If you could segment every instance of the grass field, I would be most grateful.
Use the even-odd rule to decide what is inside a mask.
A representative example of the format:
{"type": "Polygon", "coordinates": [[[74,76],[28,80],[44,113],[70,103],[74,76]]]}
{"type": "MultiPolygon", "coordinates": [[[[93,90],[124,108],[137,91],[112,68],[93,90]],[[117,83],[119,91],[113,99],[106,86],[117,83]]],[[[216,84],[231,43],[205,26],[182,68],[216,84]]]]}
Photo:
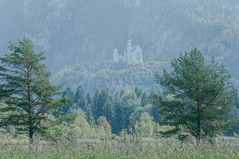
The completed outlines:
{"type": "Polygon", "coordinates": [[[18,144],[9,144],[1,145],[0,154],[0,159],[239,159],[239,145],[229,144],[224,141],[213,146],[204,144],[200,146],[196,146],[188,144],[184,144],[177,142],[166,142],[162,140],[158,140],[146,142],[129,143],[112,141],[102,142],[104,141],[89,141],[85,140],[80,143],[74,144],[65,143],[52,145],[43,143],[33,146],[31,152],[28,145],[18,144]]]}

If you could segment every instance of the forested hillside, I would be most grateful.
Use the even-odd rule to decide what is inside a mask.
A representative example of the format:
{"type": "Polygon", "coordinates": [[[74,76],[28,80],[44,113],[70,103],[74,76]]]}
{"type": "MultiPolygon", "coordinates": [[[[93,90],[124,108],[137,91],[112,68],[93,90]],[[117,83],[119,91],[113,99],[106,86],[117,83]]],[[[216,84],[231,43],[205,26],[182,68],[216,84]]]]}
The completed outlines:
{"type": "Polygon", "coordinates": [[[158,90],[158,87],[155,81],[154,77],[157,72],[161,72],[164,67],[166,67],[167,63],[152,61],[144,63],[134,65],[127,65],[123,63],[103,62],[89,63],[85,63],[79,64],[63,69],[54,75],[53,80],[58,83],[62,84],[66,87],[71,87],[74,91],[78,86],[82,86],[91,94],[95,92],[95,90],[110,89],[110,90],[119,91],[123,89],[129,89],[133,90],[136,88],[140,88],[147,92],[154,91],[158,90]]]}
{"type": "Polygon", "coordinates": [[[164,158],[175,159],[220,159],[239,158],[239,100],[238,96],[239,82],[239,0],[0,0],[0,159],[50,158],[119,159],[152,159],[164,158]]]}
{"type": "Polygon", "coordinates": [[[167,61],[181,52],[187,51],[194,47],[200,48],[206,57],[215,56],[217,60],[223,61],[228,68],[232,73],[234,80],[239,78],[237,62],[239,59],[239,5],[237,0],[201,0],[197,1],[185,0],[173,0],[169,1],[161,0],[103,0],[99,1],[93,0],[43,0],[39,1],[25,0],[0,0],[0,54],[7,52],[7,41],[25,36],[31,37],[38,49],[47,51],[49,57],[47,63],[48,67],[53,71],[59,71],[67,66],[84,62],[100,61],[111,60],[113,49],[117,47],[120,52],[124,51],[128,39],[132,39],[133,43],[139,45],[143,50],[144,61],[151,60],[167,61]]]}

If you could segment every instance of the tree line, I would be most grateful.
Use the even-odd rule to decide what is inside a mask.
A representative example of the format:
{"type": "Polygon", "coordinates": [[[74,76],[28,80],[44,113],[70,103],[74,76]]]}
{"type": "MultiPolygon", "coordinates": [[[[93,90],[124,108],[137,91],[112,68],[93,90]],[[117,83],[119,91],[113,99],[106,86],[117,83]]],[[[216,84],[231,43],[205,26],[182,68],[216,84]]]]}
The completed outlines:
{"type": "Polygon", "coordinates": [[[107,89],[99,91],[98,90],[92,95],[85,92],[82,86],[79,86],[76,91],[71,90],[73,89],[67,88],[64,92],[63,90],[62,98],[67,98],[70,102],[67,103],[58,108],[58,112],[65,114],[69,114],[73,111],[79,109],[85,112],[87,119],[89,123],[95,124],[99,118],[103,116],[107,118],[108,121],[112,127],[112,132],[116,134],[120,133],[123,129],[128,130],[138,122],[140,118],[143,113],[147,113],[154,122],[159,122],[160,120],[159,110],[158,106],[152,104],[151,99],[155,93],[148,94],[139,88],[135,88],[134,90],[126,89],[116,92],[111,91],[107,89]]]}
{"type": "Polygon", "coordinates": [[[196,140],[198,145],[203,140],[213,141],[213,138],[227,130],[234,132],[238,131],[238,115],[234,112],[239,112],[237,107],[238,92],[231,82],[229,73],[222,64],[213,59],[209,62],[206,61],[199,49],[193,49],[189,52],[181,53],[178,58],[173,59],[171,63],[171,73],[165,70],[160,74],[156,74],[155,82],[161,85],[161,89],[157,92],[153,92],[149,94],[138,88],[131,90],[126,89],[112,92],[110,89],[98,90],[92,95],[84,91],[83,86],[78,87],[78,89],[73,91],[70,87],[61,92],[62,87],[51,83],[51,76],[44,64],[45,56],[44,52],[38,53],[34,51],[33,45],[31,39],[24,38],[15,42],[9,42],[9,53],[5,54],[0,60],[1,94],[0,117],[0,127],[4,128],[11,125],[20,133],[28,134],[29,142],[33,143],[34,134],[46,134],[48,128],[63,122],[69,125],[77,118],[77,111],[80,110],[84,112],[87,122],[94,126],[97,123],[101,125],[110,125],[114,134],[118,134],[123,131],[149,136],[156,131],[155,126],[168,126],[166,130],[159,129],[157,132],[165,136],[173,135],[182,140],[192,135],[196,140]]]}

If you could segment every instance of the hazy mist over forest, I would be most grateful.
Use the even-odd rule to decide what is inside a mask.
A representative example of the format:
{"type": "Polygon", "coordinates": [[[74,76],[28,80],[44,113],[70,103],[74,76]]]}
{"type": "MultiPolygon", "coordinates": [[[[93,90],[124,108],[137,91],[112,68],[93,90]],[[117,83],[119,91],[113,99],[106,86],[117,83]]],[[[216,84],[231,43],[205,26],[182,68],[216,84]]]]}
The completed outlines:
{"type": "Polygon", "coordinates": [[[118,48],[119,53],[123,53],[126,49],[127,41],[131,39],[133,45],[137,45],[142,48],[144,61],[152,61],[169,62],[172,58],[177,57],[180,52],[184,52],[196,47],[200,49],[208,59],[214,56],[216,60],[222,61],[228,68],[232,74],[234,80],[239,79],[238,67],[239,53],[239,1],[235,0],[197,0],[199,1],[186,0],[85,0],[0,0],[0,51],[1,55],[7,52],[7,45],[8,41],[27,36],[31,38],[36,46],[37,50],[45,50],[48,56],[47,65],[52,72],[60,71],[68,66],[87,62],[92,63],[106,61],[112,61],[113,49],[118,48]]]}
{"type": "Polygon", "coordinates": [[[0,0],[0,158],[24,159],[49,158],[65,159],[69,158],[100,159],[142,159],[158,159],[163,158],[176,159],[234,159],[239,158],[239,58],[239,0],[0,0]]]}

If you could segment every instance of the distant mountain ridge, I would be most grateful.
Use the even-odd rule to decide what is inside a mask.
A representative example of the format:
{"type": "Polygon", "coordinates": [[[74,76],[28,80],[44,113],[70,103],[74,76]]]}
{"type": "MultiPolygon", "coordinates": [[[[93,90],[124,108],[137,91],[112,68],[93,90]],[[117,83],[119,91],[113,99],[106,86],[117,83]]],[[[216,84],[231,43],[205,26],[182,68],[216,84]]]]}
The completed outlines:
{"type": "Polygon", "coordinates": [[[181,52],[188,51],[197,46],[204,54],[207,59],[213,56],[223,62],[227,66],[235,80],[239,79],[238,65],[239,57],[239,1],[235,0],[200,0],[196,1],[188,0],[172,0],[168,1],[162,0],[86,0],[43,0],[39,1],[29,0],[0,0],[0,51],[1,55],[7,52],[7,44],[9,40],[15,40],[24,36],[28,36],[32,38],[36,46],[37,50],[45,50],[48,54],[47,64],[52,72],[57,72],[69,66],[85,62],[93,63],[95,61],[107,61],[111,59],[114,48],[118,48],[119,52],[123,52],[127,43],[128,39],[132,39],[132,45],[136,44],[140,46],[144,53],[142,58],[146,61],[156,60],[163,61],[168,61],[176,56],[181,52]]]}

